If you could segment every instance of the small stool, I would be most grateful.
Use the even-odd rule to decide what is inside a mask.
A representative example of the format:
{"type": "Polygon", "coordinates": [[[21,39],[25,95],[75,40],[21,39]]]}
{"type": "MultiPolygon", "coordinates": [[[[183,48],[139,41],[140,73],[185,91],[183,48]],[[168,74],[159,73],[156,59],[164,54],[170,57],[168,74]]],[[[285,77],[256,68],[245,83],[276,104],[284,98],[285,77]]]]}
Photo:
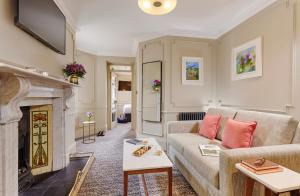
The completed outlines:
{"type": "Polygon", "coordinates": [[[86,144],[94,143],[96,139],[96,122],[94,121],[84,121],[83,124],[83,143],[86,144]],[[88,128],[88,134],[89,135],[85,136],[85,130],[87,126],[88,128]],[[92,130],[92,134],[91,136],[91,132],[92,130]],[[90,128],[93,127],[93,129],[90,128]]]}

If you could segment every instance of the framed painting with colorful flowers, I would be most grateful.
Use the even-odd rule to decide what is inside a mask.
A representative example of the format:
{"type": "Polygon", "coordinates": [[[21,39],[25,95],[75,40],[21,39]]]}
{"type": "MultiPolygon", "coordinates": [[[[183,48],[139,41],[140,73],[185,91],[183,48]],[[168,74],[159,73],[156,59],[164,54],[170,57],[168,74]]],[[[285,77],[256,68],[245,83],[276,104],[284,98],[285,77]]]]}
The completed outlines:
{"type": "Polygon", "coordinates": [[[204,61],[203,57],[189,57],[183,56],[182,59],[182,84],[185,85],[203,85],[204,81],[204,61]]]}
{"type": "Polygon", "coordinates": [[[253,40],[233,49],[232,52],[232,62],[231,73],[232,79],[233,81],[251,78],[257,77],[261,77],[262,75],[262,38],[260,37],[253,40]]]}

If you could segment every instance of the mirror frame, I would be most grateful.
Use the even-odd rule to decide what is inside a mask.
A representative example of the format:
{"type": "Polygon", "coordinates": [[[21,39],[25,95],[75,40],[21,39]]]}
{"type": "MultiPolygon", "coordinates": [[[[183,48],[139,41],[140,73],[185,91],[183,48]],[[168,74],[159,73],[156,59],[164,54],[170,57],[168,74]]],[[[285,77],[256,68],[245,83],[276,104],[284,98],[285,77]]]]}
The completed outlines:
{"type": "Polygon", "coordinates": [[[142,64],[142,97],[141,101],[142,105],[142,121],[147,121],[149,120],[144,120],[143,115],[143,96],[144,90],[143,85],[144,81],[143,83],[144,73],[144,66],[145,64],[156,63],[160,63],[160,74],[161,80],[160,97],[160,121],[148,121],[150,122],[157,123],[161,123],[162,121],[162,114],[161,116],[162,112],[162,87],[163,89],[162,84],[163,84],[162,71],[162,61],[160,60],[156,61],[154,61],[143,63],[142,64]]]}

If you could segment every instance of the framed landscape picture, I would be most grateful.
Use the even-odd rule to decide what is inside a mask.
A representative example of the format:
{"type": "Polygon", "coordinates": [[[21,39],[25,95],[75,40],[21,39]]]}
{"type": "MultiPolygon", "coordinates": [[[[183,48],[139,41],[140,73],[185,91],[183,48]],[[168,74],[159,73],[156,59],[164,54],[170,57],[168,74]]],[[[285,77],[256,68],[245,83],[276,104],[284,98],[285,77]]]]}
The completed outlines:
{"type": "Polygon", "coordinates": [[[187,85],[202,85],[204,81],[204,62],[202,57],[182,57],[182,84],[187,85]]]}
{"type": "Polygon", "coordinates": [[[232,79],[233,81],[238,80],[262,76],[262,38],[260,37],[256,39],[246,43],[238,47],[233,49],[232,54],[232,68],[231,66],[232,79]]]}

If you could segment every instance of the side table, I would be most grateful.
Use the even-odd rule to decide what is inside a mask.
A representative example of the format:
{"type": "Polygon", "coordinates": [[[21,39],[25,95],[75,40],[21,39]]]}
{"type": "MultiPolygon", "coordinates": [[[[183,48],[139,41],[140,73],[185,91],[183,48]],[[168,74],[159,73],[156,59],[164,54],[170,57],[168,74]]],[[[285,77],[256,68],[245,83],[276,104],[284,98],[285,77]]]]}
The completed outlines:
{"type": "Polygon", "coordinates": [[[300,174],[282,166],[283,170],[282,172],[272,173],[259,175],[252,172],[248,170],[241,165],[241,163],[239,163],[235,165],[238,170],[247,176],[244,195],[247,196],[252,196],[254,185],[255,182],[259,182],[261,184],[265,187],[265,195],[271,196],[274,195],[280,195],[281,193],[285,193],[290,192],[292,196],[299,196],[300,184],[300,174]]]}
{"type": "Polygon", "coordinates": [[[96,135],[95,137],[96,131],[96,122],[94,121],[85,121],[81,124],[83,124],[83,143],[85,144],[94,143],[96,139],[96,135]],[[87,130],[84,129],[88,128],[88,134],[89,135],[85,135],[85,131],[87,131],[87,130]],[[93,129],[90,128],[93,127],[93,129]],[[92,136],[91,134],[92,132],[92,136]]]}

